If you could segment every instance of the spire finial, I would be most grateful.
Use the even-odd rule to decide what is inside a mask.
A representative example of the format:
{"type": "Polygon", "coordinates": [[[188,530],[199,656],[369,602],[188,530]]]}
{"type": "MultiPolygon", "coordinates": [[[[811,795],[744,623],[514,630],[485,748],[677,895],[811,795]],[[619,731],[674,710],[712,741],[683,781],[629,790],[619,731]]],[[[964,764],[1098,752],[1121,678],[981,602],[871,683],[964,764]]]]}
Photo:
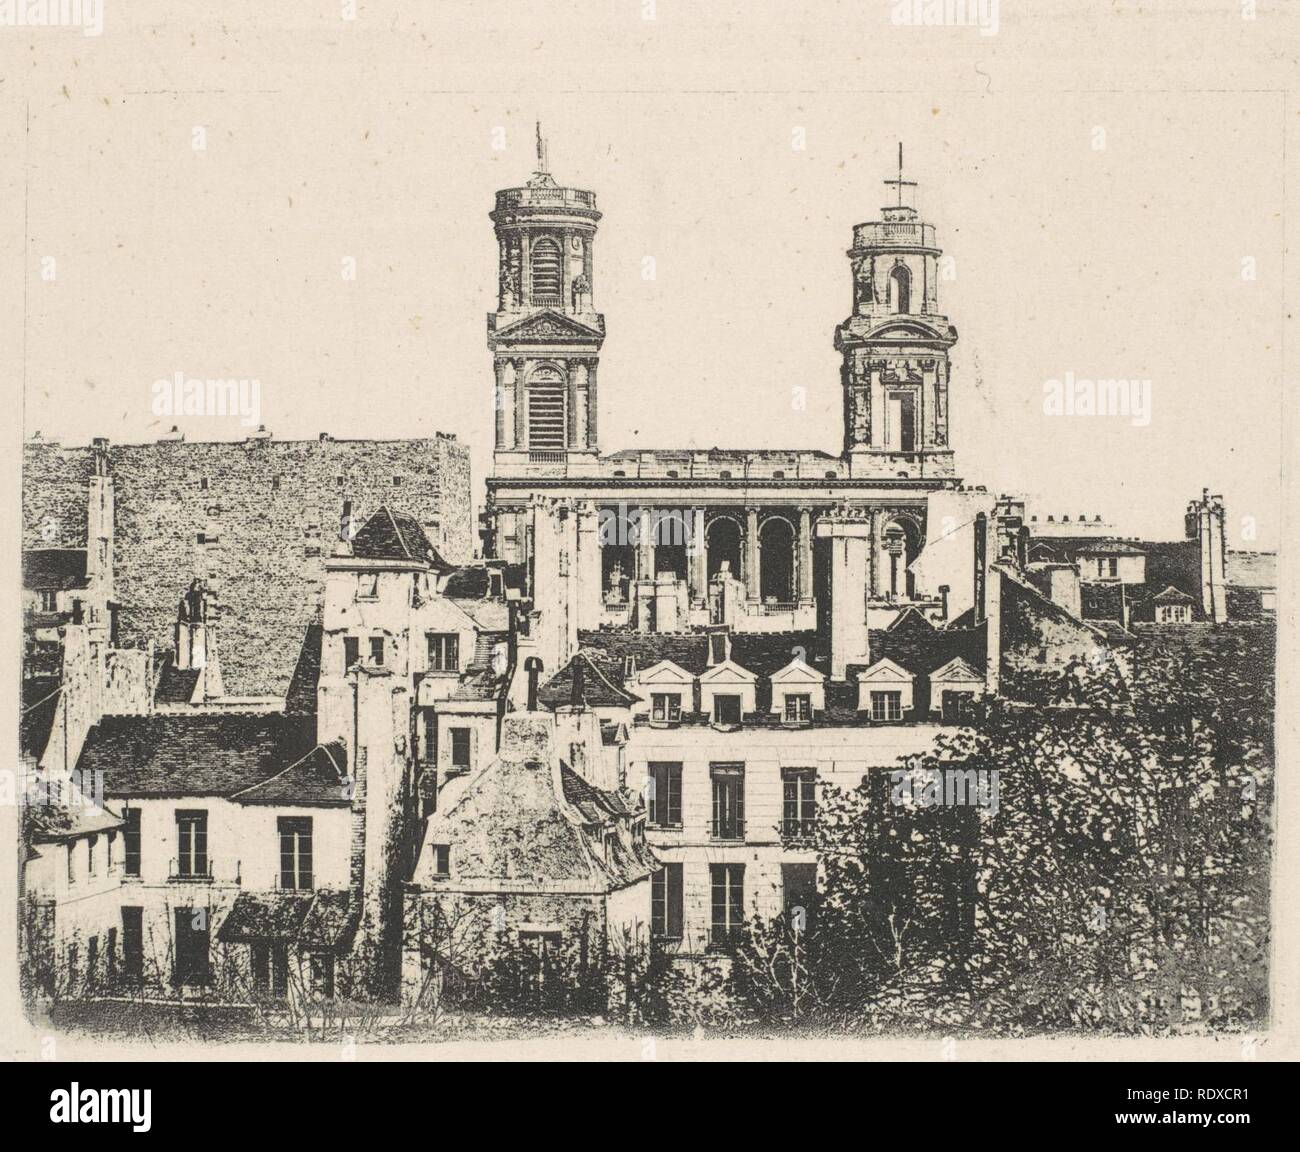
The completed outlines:
{"type": "Polygon", "coordinates": [[[539,174],[547,174],[548,170],[547,161],[547,151],[546,142],[541,133],[540,120],[536,122],[536,137],[537,159],[538,165],[537,170],[539,174]]]}
{"type": "Polygon", "coordinates": [[[904,165],[903,160],[903,145],[901,140],[898,144],[898,176],[896,180],[885,180],[886,185],[897,187],[897,207],[903,207],[903,191],[905,187],[916,187],[916,182],[908,181],[903,178],[904,165]]]}

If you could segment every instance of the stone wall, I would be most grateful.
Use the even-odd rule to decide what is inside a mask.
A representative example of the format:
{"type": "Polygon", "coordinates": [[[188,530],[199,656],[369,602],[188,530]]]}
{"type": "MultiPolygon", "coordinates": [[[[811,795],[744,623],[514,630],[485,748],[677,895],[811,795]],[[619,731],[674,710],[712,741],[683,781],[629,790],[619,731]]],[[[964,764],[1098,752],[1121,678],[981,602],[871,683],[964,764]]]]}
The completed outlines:
{"type": "MultiPolygon", "coordinates": [[[[413,515],[445,558],[456,563],[471,558],[474,527],[467,448],[453,437],[440,435],[430,439],[375,441],[321,439],[316,441],[165,442],[107,447],[108,467],[115,485],[115,599],[120,605],[121,644],[142,646],[151,639],[160,653],[171,649],[177,605],[190,581],[200,575],[216,590],[220,611],[219,649],[226,692],[235,696],[283,694],[288,686],[309,624],[318,616],[324,563],[338,537],[346,500],[360,521],[385,504],[413,515]]],[[[95,449],[29,441],[24,458],[24,547],[85,547],[89,481],[95,449]]]]}

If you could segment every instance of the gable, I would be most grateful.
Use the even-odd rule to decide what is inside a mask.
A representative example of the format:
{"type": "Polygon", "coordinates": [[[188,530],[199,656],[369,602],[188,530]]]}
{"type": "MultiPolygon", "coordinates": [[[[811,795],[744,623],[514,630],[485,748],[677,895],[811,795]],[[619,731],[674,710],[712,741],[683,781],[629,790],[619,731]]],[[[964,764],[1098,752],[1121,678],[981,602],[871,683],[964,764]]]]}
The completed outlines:
{"type": "Polygon", "coordinates": [[[912,675],[896,663],[886,658],[879,661],[858,675],[858,683],[911,683],[912,675]]]}
{"type": "Polygon", "coordinates": [[[729,660],[712,667],[699,678],[702,685],[708,684],[741,682],[749,684],[756,682],[757,677],[752,673],[729,660]]]}
{"type": "Polygon", "coordinates": [[[551,310],[546,310],[526,317],[494,332],[495,339],[508,339],[515,342],[526,341],[541,343],[597,342],[603,337],[599,331],[578,322],[572,318],[551,310]]]}
{"type": "Polygon", "coordinates": [[[639,672],[635,678],[639,686],[650,687],[655,685],[666,686],[689,686],[693,680],[692,675],[670,660],[664,660],[639,672]]]}
{"type": "Polygon", "coordinates": [[[825,678],[820,673],[797,658],[778,671],[772,674],[770,678],[773,685],[783,684],[821,684],[825,678]]]}
{"type": "Polygon", "coordinates": [[[959,657],[956,657],[930,675],[931,683],[983,681],[983,677],[970,668],[968,664],[959,657]]]}

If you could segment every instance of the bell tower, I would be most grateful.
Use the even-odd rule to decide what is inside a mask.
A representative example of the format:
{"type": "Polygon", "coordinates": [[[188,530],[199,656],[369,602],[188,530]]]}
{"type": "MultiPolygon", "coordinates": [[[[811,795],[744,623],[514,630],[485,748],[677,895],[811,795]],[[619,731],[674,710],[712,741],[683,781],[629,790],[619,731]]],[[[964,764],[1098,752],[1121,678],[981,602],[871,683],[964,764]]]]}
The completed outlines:
{"type": "Polygon", "coordinates": [[[562,474],[594,468],[597,457],[597,365],[604,334],[604,317],[595,310],[593,248],[599,217],[593,192],[559,185],[549,172],[546,142],[537,128],[537,169],[524,186],[499,190],[491,215],[499,247],[498,301],[496,311],[487,315],[487,341],[494,358],[495,470],[496,474],[562,474]]]}
{"type": "Polygon", "coordinates": [[[958,334],[938,308],[938,273],[942,251],[936,244],[934,226],[921,221],[910,199],[916,182],[903,179],[903,151],[900,143],[898,178],[885,181],[894,202],[882,209],[880,220],[854,226],[853,246],[847,252],[852,272],[852,314],[835,331],[835,346],[842,356],[841,374],[844,399],[844,449],[854,476],[900,479],[953,476],[948,400],[950,350],[958,334]]]}

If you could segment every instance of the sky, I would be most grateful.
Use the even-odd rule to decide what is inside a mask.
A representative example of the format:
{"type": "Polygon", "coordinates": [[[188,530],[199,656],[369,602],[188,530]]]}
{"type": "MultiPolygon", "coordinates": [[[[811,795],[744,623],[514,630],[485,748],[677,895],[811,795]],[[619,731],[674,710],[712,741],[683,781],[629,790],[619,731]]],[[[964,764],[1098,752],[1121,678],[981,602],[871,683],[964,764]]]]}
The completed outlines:
{"type": "Polygon", "coordinates": [[[939,303],[960,333],[952,357],[950,439],[964,480],[1028,498],[1032,514],[1100,515],[1124,535],[1177,538],[1186,501],[1206,486],[1226,496],[1230,547],[1276,547],[1280,531],[1285,107],[1270,81],[1284,63],[1240,20],[1202,29],[1234,49],[1237,65],[1197,65],[1170,6],[1094,26],[1052,4],[1003,10],[996,37],[971,28],[898,28],[885,4],[659,6],[647,21],[642,3],[507,4],[367,5],[349,22],[333,2],[268,13],[253,5],[107,5],[102,37],[61,29],[4,30],[0,194],[5,214],[1,364],[21,386],[21,429],[68,443],[150,441],[178,422],[190,439],[241,439],[239,418],[157,416],[152,386],[160,377],[257,378],[263,422],[276,438],[458,436],[472,448],[476,502],[490,462],[492,373],[484,317],[495,305],[496,245],[488,216],[496,189],[523,184],[534,166],[534,121],[541,119],[555,179],[598,194],[594,295],[608,325],[599,378],[601,447],[840,448],[841,395],[833,332],[849,311],[852,225],[878,218],[901,140],[920,211],[951,261],[939,303]],[[1150,380],[1150,421],[1045,412],[1044,386],[1065,377],[1150,380]]]}

